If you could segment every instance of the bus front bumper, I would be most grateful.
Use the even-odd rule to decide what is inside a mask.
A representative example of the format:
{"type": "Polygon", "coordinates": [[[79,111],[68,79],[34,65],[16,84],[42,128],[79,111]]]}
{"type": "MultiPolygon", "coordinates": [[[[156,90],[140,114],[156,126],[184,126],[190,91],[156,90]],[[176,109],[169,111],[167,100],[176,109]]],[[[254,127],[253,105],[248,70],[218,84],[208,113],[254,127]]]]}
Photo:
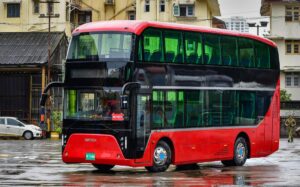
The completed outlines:
{"type": "Polygon", "coordinates": [[[135,166],[133,159],[126,159],[123,154],[117,141],[115,137],[111,135],[101,134],[72,134],[69,139],[62,154],[62,158],[65,163],[90,163],[99,164],[118,165],[135,166]]]}

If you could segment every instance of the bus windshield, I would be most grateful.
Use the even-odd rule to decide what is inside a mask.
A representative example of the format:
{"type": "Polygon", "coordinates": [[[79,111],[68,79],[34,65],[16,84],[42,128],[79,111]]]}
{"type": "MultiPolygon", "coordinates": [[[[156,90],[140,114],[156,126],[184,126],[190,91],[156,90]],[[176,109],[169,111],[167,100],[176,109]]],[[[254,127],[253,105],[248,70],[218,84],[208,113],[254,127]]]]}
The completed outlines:
{"type": "Polygon", "coordinates": [[[67,56],[67,60],[77,60],[82,61],[86,60],[95,61],[130,61],[132,44],[132,34],[128,33],[118,33],[114,32],[112,33],[107,32],[103,33],[83,33],[77,36],[73,36],[71,42],[67,56]]]}
{"type": "Polygon", "coordinates": [[[120,97],[119,92],[115,91],[95,90],[65,90],[65,96],[64,119],[71,119],[94,120],[101,120],[124,121],[124,114],[120,107],[120,97]]]}

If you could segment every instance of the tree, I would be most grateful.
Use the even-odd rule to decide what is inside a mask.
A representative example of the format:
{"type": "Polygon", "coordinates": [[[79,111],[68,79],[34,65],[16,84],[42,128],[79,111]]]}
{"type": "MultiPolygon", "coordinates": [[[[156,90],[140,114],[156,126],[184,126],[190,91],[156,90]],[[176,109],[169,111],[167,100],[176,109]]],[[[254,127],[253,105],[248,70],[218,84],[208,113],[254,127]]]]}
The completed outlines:
{"type": "Polygon", "coordinates": [[[281,91],[280,89],[280,99],[281,103],[283,101],[291,101],[291,94],[289,94],[286,90],[282,89],[281,91]]]}

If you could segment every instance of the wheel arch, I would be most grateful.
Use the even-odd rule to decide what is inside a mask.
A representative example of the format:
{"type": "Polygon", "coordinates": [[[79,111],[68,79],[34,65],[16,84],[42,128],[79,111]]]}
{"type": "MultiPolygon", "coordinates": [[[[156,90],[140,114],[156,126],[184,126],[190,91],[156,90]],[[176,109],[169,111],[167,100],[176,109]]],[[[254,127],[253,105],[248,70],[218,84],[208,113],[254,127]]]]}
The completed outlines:
{"type": "Polygon", "coordinates": [[[175,149],[174,145],[172,141],[169,137],[162,137],[157,141],[160,142],[158,141],[163,141],[167,143],[169,146],[171,150],[171,156],[172,156],[171,160],[172,162],[170,163],[174,163],[175,159],[175,149]]]}
{"type": "Polygon", "coordinates": [[[251,148],[250,139],[247,133],[242,131],[242,132],[239,133],[236,138],[235,141],[240,137],[243,137],[246,141],[248,147],[248,151],[247,158],[250,158],[251,148]]]}

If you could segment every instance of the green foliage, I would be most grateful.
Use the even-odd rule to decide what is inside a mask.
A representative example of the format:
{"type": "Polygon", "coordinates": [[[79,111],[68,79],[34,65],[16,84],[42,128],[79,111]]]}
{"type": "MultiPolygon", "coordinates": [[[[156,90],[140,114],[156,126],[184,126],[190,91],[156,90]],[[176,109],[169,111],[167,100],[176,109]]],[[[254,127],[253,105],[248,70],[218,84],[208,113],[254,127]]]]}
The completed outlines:
{"type": "Polygon", "coordinates": [[[291,101],[291,94],[289,94],[286,90],[282,89],[281,91],[280,89],[280,101],[291,101]]]}
{"type": "Polygon", "coordinates": [[[51,119],[54,126],[54,131],[60,133],[62,132],[62,111],[52,111],[51,115],[51,119]]]}

